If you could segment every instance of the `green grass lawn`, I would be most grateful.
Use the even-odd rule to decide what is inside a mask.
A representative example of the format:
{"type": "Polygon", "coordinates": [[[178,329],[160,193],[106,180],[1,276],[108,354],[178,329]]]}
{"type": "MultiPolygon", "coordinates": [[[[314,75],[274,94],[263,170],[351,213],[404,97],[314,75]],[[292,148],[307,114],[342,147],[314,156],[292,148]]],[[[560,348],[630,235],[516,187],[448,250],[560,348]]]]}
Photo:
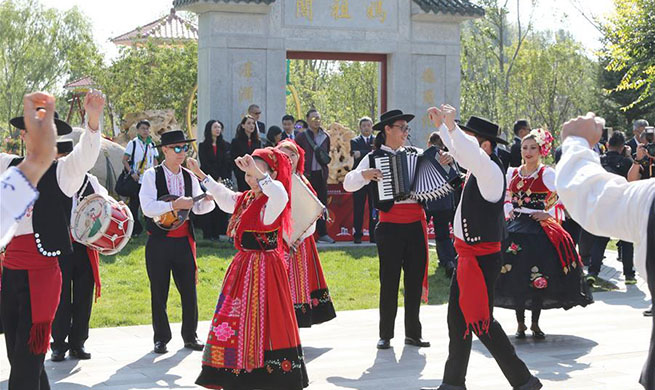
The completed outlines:
{"type": "MultiPolygon", "coordinates": [[[[101,256],[100,270],[102,281],[102,296],[94,305],[91,321],[91,327],[102,327],[145,324],[151,324],[149,283],[145,267],[145,234],[133,240],[116,256],[101,256]]],[[[320,250],[321,261],[336,310],[347,310],[377,308],[379,297],[378,266],[377,250],[373,247],[339,248],[320,250]]],[[[235,252],[234,248],[226,242],[217,243],[200,240],[197,245],[199,272],[198,299],[200,320],[210,320],[213,314],[216,302],[225,272],[235,252]]],[[[449,283],[441,270],[437,270],[437,257],[433,248],[430,254],[430,272],[429,277],[430,289],[429,304],[439,304],[447,302],[449,283]]],[[[169,321],[174,322],[181,322],[181,309],[179,295],[172,281],[168,304],[169,321]]],[[[403,296],[399,293],[399,304],[402,305],[403,296]]]]}

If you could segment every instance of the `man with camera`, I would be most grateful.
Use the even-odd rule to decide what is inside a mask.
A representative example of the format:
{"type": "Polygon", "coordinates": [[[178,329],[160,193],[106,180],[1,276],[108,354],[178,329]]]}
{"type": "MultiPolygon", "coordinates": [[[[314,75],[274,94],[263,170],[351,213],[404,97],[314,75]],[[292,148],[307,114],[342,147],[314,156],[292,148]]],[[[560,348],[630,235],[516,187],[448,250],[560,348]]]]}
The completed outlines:
{"type": "Polygon", "coordinates": [[[634,163],[628,174],[628,181],[635,181],[655,177],[655,127],[647,127],[641,135],[640,138],[641,143],[637,146],[634,163]]]}

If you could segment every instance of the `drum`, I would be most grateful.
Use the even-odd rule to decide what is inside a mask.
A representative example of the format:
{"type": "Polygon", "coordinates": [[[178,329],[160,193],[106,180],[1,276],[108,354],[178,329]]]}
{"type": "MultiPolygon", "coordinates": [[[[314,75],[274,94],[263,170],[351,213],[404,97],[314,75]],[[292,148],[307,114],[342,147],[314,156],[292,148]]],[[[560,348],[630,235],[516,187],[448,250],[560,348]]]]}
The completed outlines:
{"type": "Polygon", "coordinates": [[[112,255],[120,251],[127,243],[131,236],[134,222],[132,214],[127,206],[110,197],[97,194],[93,194],[80,201],[72,214],[71,225],[71,233],[74,240],[105,255],[112,255]]]}
{"type": "Polygon", "coordinates": [[[292,177],[291,206],[293,223],[293,230],[291,236],[285,239],[289,245],[295,244],[297,240],[301,238],[323,214],[325,207],[298,175],[294,174],[292,177]]]}

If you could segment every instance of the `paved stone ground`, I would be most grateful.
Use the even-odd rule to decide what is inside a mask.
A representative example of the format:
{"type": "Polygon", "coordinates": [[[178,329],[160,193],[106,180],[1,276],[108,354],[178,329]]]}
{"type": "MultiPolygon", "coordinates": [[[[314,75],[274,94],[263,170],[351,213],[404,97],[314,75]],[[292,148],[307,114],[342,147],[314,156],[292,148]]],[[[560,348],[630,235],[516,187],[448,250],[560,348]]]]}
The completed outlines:
{"type": "MultiPolygon", "coordinates": [[[[641,314],[650,304],[643,280],[636,286],[624,286],[615,253],[609,252],[602,275],[619,286],[619,290],[595,294],[596,303],[584,309],[546,311],[542,315],[542,327],[548,335],[547,340],[539,342],[530,339],[514,342],[519,353],[534,374],[541,378],[547,390],[641,390],[637,380],[646,355],[651,322],[641,314]]],[[[417,390],[422,386],[439,386],[447,351],[446,305],[436,306],[423,306],[421,314],[425,338],[432,342],[432,348],[420,349],[404,346],[402,337],[392,340],[393,349],[379,352],[375,348],[377,337],[377,310],[340,312],[336,320],[301,332],[310,378],[310,390],[342,389],[375,390],[382,389],[417,390]]],[[[178,335],[169,345],[169,354],[161,355],[152,354],[151,329],[149,325],[117,328],[93,329],[87,346],[94,359],[87,361],[46,362],[46,368],[54,390],[75,390],[178,389],[197,388],[193,383],[200,369],[200,353],[185,350],[178,335]]],[[[510,388],[495,363],[479,341],[474,340],[467,385],[469,389],[506,390],[510,388]]],[[[495,314],[510,335],[516,330],[513,311],[498,309],[495,314]]],[[[3,347],[0,347],[0,389],[7,389],[8,365],[3,347]]],[[[402,336],[402,313],[401,308],[397,328],[398,336],[402,336]]],[[[209,327],[206,321],[199,326],[202,338],[209,327]]],[[[174,324],[174,334],[179,335],[179,324],[174,324]]]]}

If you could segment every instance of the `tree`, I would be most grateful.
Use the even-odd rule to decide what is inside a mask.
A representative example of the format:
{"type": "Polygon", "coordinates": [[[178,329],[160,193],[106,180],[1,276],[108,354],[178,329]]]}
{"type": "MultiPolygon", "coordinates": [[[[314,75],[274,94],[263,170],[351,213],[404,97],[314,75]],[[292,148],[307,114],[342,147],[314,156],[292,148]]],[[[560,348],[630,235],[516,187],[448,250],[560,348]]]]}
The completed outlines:
{"type": "Polygon", "coordinates": [[[174,109],[179,123],[185,124],[184,118],[190,96],[197,81],[197,42],[190,42],[181,47],[161,47],[152,42],[148,42],[144,47],[129,47],[121,49],[119,57],[108,67],[97,72],[94,77],[99,86],[107,94],[113,110],[121,119],[129,113],[144,111],[151,109],[174,109]]]}
{"type": "Polygon", "coordinates": [[[631,90],[639,92],[637,97],[623,108],[629,109],[643,103],[652,103],[655,93],[655,0],[615,0],[616,13],[604,27],[606,39],[604,54],[608,61],[607,70],[617,72],[621,75],[620,81],[610,92],[617,92],[631,90]]]}
{"type": "MultiPolygon", "coordinates": [[[[5,0],[0,3],[0,68],[0,126],[10,128],[8,123],[10,118],[20,115],[22,111],[22,98],[27,93],[38,90],[50,91],[56,94],[58,89],[67,81],[84,76],[93,70],[101,66],[102,58],[93,40],[91,26],[82,13],[75,7],[67,11],[59,11],[45,8],[36,0],[5,0]]],[[[58,107],[60,111],[66,104],[64,99],[58,99],[58,107]]],[[[10,130],[10,137],[17,138],[16,130],[10,130]]]]}

